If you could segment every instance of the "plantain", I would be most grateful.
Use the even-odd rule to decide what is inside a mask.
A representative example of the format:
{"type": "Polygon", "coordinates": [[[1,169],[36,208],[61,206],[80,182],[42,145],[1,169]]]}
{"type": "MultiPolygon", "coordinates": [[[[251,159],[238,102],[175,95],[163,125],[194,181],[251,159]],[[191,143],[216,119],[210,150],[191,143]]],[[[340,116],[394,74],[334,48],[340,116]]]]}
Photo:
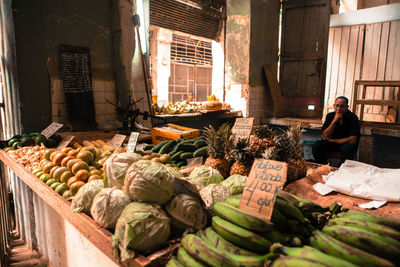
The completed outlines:
{"type": "Polygon", "coordinates": [[[313,236],[310,237],[310,244],[314,247],[325,253],[330,255],[347,260],[347,261],[360,266],[369,267],[374,267],[378,266],[383,267],[394,267],[394,264],[387,260],[354,247],[336,239],[318,230],[313,232],[313,236]]]}
{"type": "Polygon", "coordinates": [[[235,195],[231,196],[228,196],[225,200],[224,202],[234,207],[239,208],[240,204],[240,198],[235,197],[235,195]]]}
{"type": "Polygon", "coordinates": [[[298,222],[303,223],[305,222],[304,217],[304,216],[300,210],[292,203],[290,201],[284,200],[280,198],[276,198],[275,200],[275,204],[274,208],[276,208],[286,217],[297,220],[298,222]]]}
{"type": "Polygon", "coordinates": [[[309,259],[300,257],[290,256],[283,256],[285,257],[280,257],[274,261],[271,267],[334,267],[334,265],[333,265],[316,260],[309,259]]]}
{"type": "Polygon", "coordinates": [[[369,231],[377,234],[391,237],[397,240],[400,240],[400,232],[393,229],[393,228],[383,225],[367,221],[358,220],[351,218],[341,217],[337,217],[331,220],[330,219],[329,225],[339,225],[348,226],[365,229],[369,231]]]}
{"type": "Polygon", "coordinates": [[[208,227],[205,231],[205,235],[208,241],[215,247],[224,251],[237,255],[245,255],[254,256],[259,254],[249,251],[237,246],[234,244],[230,242],[225,239],[212,229],[212,227],[208,227]]]}
{"type": "Polygon", "coordinates": [[[231,223],[215,215],[212,219],[212,225],[214,230],[224,238],[229,241],[237,245],[253,252],[260,253],[265,253],[269,251],[269,247],[271,246],[272,242],[265,238],[259,235],[241,227],[231,223]]]}
{"type": "Polygon", "coordinates": [[[166,267],[184,267],[184,265],[180,262],[179,261],[175,256],[172,256],[170,260],[167,262],[166,267]]]}
{"type": "Polygon", "coordinates": [[[188,234],[183,237],[181,241],[182,245],[185,249],[192,257],[201,262],[209,266],[222,267],[226,266],[241,267],[259,267],[263,266],[264,262],[268,257],[272,257],[272,255],[268,254],[260,256],[250,256],[234,255],[227,252],[214,247],[212,244],[200,238],[193,234],[188,234]]]}
{"type": "Polygon", "coordinates": [[[353,218],[354,219],[366,221],[380,224],[385,225],[394,229],[398,231],[400,231],[400,219],[396,218],[384,217],[375,216],[362,211],[354,210],[350,210],[346,212],[343,212],[337,215],[339,217],[353,218]]]}
{"type": "Polygon", "coordinates": [[[177,258],[184,266],[197,267],[204,267],[207,266],[199,262],[194,258],[186,251],[184,247],[180,247],[178,250],[177,254],[177,258]]]}
{"type": "Polygon", "coordinates": [[[273,230],[273,225],[256,217],[249,213],[223,202],[216,202],[213,209],[215,214],[226,220],[230,221],[232,223],[252,231],[268,232],[273,230]]]}
{"type": "Polygon", "coordinates": [[[271,252],[277,253],[290,256],[295,256],[309,259],[314,260],[318,260],[324,262],[328,262],[334,266],[349,267],[355,267],[357,266],[343,259],[338,258],[324,253],[314,248],[309,246],[297,247],[286,247],[276,243],[271,246],[271,252]]]}
{"type": "Polygon", "coordinates": [[[364,229],[356,228],[348,226],[343,226],[336,225],[332,226],[327,226],[322,229],[323,232],[333,237],[350,245],[370,253],[378,255],[395,263],[399,263],[400,247],[400,242],[389,237],[383,237],[364,229]]]}

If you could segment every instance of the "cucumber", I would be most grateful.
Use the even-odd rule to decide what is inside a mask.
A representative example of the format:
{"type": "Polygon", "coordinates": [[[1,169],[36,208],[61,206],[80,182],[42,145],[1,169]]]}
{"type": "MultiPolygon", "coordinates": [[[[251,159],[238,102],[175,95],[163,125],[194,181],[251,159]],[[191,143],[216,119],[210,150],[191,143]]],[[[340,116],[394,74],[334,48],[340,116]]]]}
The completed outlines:
{"type": "Polygon", "coordinates": [[[193,144],[185,142],[180,142],[182,143],[179,143],[176,149],[177,151],[192,152],[196,151],[199,148],[193,144]]]}
{"type": "Polygon", "coordinates": [[[193,158],[193,152],[185,152],[181,154],[180,157],[181,160],[185,160],[191,158],[193,158]]]}
{"type": "Polygon", "coordinates": [[[163,141],[153,147],[151,150],[153,153],[157,153],[166,143],[170,141],[171,140],[166,140],[164,141],[163,141]]]}
{"type": "Polygon", "coordinates": [[[193,157],[199,157],[203,156],[204,157],[208,155],[207,146],[203,147],[202,147],[198,149],[193,153],[193,157]]]}
{"type": "Polygon", "coordinates": [[[194,145],[195,145],[199,148],[207,146],[207,142],[204,140],[201,139],[196,141],[195,140],[194,145]]]}
{"type": "Polygon", "coordinates": [[[186,166],[187,164],[186,160],[182,160],[184,161],[181,161],[177,163],[177,167],[179,167],[179,168],[183,166],[186,166]]]}
{"type": "Polygon", "coordinates": [[[143,148],[144,151],[150,150],[156,145],[152,144],[147,144],[149,145],[145,145],[143,148]]]}
{"type": "Polygon", "coordinates": [[[172,161],[173,162],[178,160],[179,162],[181,154],[185,153],[183,152],[185,151],[179,151],[177,152],[171,157],[172,161]]]}
{"type": "Polygon", "coordinates": [[[176,144],[177,143],[176,140],[172,140],[168,142],[160,149],[159,154],[165,154],[171,151],[172,149],[176,144]]]}

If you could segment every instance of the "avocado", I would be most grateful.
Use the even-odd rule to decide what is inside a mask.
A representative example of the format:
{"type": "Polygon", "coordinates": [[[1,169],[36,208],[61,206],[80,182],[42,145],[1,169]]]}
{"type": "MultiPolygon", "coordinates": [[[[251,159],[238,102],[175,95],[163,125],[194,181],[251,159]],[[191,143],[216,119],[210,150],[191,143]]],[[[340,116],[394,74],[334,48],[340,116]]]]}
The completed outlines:
{"type": "Polygon", "coordinates": [[[41,134],[40,134],[36,136],[35,139],[35,144],[37,145],[41,145],[41,143],[44,143],[45,145],[47,144],[47,140],[45,136],[41,134]]]}
{"type": "Polygon", "coordinates": [[[13,138],[18,139],[22,137],[23,136],[19,135],[15,135],[10,139],[15,139],[13,138]]]}
{"type": "Polygon", "coordinates": [[[8,142],[8,146],[11,147],[12,147],[13,143],[18,142],[19,142],[19,139],[17,138],[11,138],[8,142]]]}
{"type": "Polygon", "coordinates": [[[30,146],[35,144],[35,140],[32,139],[31,136],[24,136],[22,137],[21,137],[20,141],[22,146],[30,146]]]}
{"type": "Polygon", "coordinates": [[[62,138],[61,135],[57,134],[53,134],[50,138],[53,138],[57,143],[57,144],[61,142],[62,138]]]}
{"type": "Polygon", "coordinates": [[[47,141],[46,147],[51,148],[55,147],[59,144],[58,143],[54,138],[50,137],[47,141]]]}

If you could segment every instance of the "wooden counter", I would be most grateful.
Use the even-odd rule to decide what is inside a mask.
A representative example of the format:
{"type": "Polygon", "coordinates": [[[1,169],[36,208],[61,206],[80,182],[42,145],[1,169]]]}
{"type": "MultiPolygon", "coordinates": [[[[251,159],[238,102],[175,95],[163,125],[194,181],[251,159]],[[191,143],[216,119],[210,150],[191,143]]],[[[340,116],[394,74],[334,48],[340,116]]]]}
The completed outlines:
{"type": "MultiPolygon", "coordinates": [[[[112,233],[101,227],[90,217],[83,213],[71,213],[70,210],[71,203],[65,199],[49,187],[42,182],[22,165],[14,161],[7,153],[0,149],[0,160],[8,167],[29,187],[58,214],[69,222],[85,237],[96,247],[109,258],[116,262],[111,252],[112,250],[112,233]]],[[[130,261],[123,264],[125,266],[145,266],[151,264],[162,264],[170,256],[171,252],[181,245],[176,241],[173,240],[167,244],[165,248],[146,257],[139,255],[130,261]]]]}

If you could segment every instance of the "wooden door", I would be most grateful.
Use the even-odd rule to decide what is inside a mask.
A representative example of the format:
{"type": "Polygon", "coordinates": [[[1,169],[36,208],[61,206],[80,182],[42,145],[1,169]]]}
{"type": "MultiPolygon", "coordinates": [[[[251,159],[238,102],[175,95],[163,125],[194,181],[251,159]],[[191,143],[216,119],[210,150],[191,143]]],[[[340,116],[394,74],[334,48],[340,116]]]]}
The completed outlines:
{"type": "Polygon", "coordinates": [[[284,0],[282,3],[282,33],[280,69],[280,85],[281,87],[286,116],[292,116],[310,118],[321,118],[323,110],[325,76],[330,13],[330,0],[284,0]]]}

